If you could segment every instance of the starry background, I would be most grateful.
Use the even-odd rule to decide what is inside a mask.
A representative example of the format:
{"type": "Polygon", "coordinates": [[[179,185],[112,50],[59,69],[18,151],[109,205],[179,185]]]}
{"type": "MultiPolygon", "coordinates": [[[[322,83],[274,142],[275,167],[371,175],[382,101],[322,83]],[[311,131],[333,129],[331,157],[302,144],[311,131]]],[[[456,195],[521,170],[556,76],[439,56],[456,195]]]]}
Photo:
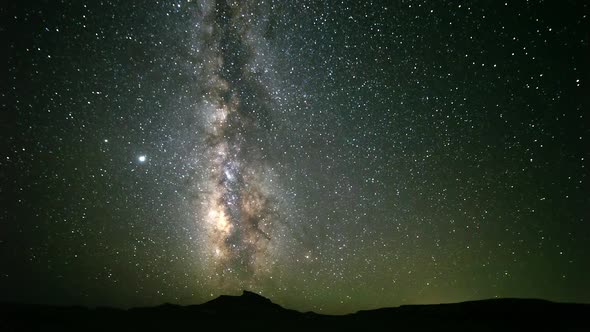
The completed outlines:
{"type": "MultiPolygon", "coordinates": [[[[245,286],[289,308],[337,313],[404,304],[451,302],[499,297],[527,297],[572,302],[590,302],[590,189],[588,184],[590,80],[589,7],[584,1],[509,2],[337,1],[262,1],[248,7],[246,21],[256,33],[250,42],[257,82],[263,90],[268,111],[255,116],[257,146],[272,184],[271,199],[277,203],[279,234],[269,234],[275,251],[263,276],[255,275],[248,284],[230,283],[218,288],[218,273],[207,268],[202,253],[210,245],[203,235],[196,203],[206,162],[203,153],[205,130],[201,103],[206,92],[202,40],[204,1],[61,1],[3,3],[0,22],[5,70],[1,81],[0,152],[0,300],[38,303],[128,306],[201,303],[223,293],[238,294],[245,286]]],[[[221,53],[239,55],[229,44],[221,53]]],[[[259,97],[242,95],[242,102],[259,97]]]]}

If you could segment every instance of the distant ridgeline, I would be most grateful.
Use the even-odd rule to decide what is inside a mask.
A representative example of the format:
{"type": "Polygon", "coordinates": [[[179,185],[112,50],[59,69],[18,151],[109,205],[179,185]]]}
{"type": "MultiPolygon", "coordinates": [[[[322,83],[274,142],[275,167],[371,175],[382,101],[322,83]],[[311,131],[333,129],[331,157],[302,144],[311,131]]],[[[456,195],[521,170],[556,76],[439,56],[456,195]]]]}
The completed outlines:
{"type": "Polygon", "coordinates": [[[155,307],[135,308],[127,310],[108,308],[65,307],[6,303],[0,304],[0,331],[156,331],[197,331],[207,327],[213,327],[217,330],[241,329],[262,331],[307,330],[344,330],[437,331],[590,331],[590,304],[580,304],[558,303],[541,300],[517,299],[500,299],[436,305],[414,305],[365,311],[339,316],[322,315],[311,312],[304,313],[284,308],[257,294],[245,291],[241,296],[222,296],[206,303],[198,305],[182,306],[167,304],[155,307]]]}

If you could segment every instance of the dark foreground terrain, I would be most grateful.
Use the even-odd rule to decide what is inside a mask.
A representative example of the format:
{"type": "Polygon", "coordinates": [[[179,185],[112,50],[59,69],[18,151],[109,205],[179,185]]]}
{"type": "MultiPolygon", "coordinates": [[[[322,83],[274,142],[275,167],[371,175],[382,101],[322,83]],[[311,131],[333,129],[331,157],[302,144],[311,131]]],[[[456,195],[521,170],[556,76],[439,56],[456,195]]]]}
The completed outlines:
{"type": "Polygon", "coordinates": [[[146,331],[255,330],[259,331],[312,330],[358,330],[366,331],[377,330],[400,331],[590,331],[590,304],[574,304],[556,303],[542,300],[508,299],[490,300],[438,305],[415,305],[364,311],[342,316],[330,316],[311,313],[302,313],[284,308],[259,295],[245,291],[242,296],[223,296],[201,305],[181,306],[166,304],[160,306],[125,310],[108,308],[60,307],[52,306],[13,304],[0,304],[0,331],[146,331]]]}

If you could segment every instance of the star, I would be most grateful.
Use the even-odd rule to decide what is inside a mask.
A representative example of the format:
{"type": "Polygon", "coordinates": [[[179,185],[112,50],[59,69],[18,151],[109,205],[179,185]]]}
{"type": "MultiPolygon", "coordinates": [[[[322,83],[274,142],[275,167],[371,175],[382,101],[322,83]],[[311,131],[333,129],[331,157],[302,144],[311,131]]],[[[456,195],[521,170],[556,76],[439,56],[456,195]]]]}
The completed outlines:
{"type": "Polygon", "coordinates": [[[138,161],[141,163],[145,163],[147,159],[146,155],[141,155],[139,156],[138,157],[138,161]]]}

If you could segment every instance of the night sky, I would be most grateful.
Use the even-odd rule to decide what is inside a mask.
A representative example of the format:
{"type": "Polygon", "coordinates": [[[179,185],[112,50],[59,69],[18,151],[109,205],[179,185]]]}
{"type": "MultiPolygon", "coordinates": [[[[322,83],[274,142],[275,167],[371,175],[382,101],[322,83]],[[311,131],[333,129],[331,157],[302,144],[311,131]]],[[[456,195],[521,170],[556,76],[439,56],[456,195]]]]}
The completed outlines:
{"type": "Polygon", "coordinates": [[[590,19],[587,1],[456,1],[198,1],[63,1],[3,3],[0,24],[3,70],[0,93],[0,301],[128,307],[170,303],[198,304],[223,294],[240,294],[242,289],[252,290],[288,308],[335,314],[402,304],[454,302],[499,297],[539,298],[570,302],[590,302],[590,194],[588,161],[590,157],[590,19]]]}

